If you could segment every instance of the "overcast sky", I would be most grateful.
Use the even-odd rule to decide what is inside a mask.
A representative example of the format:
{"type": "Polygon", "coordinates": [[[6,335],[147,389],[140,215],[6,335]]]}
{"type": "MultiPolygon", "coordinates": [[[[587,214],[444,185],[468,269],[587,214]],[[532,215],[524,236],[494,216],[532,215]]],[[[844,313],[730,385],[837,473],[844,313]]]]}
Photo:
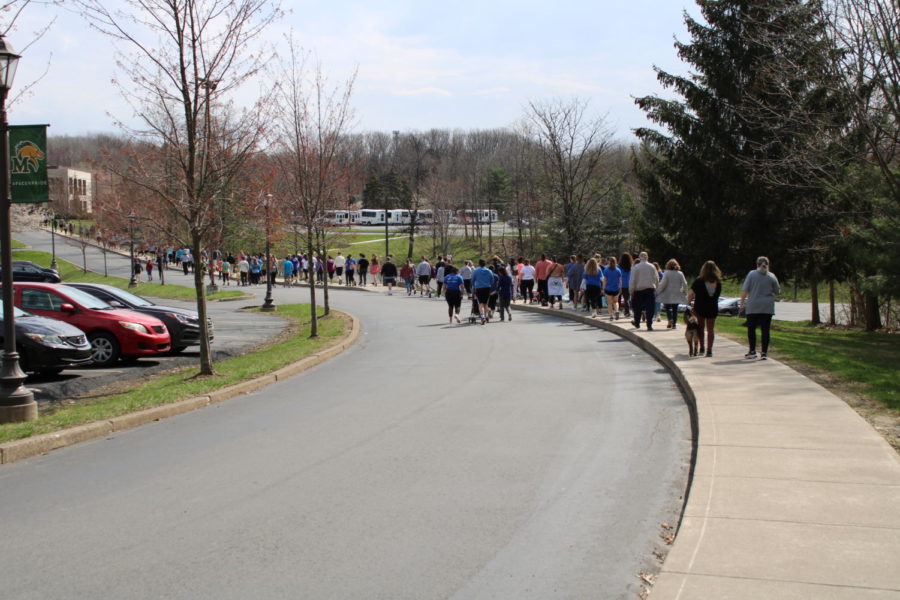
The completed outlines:
{"type": "MultiPolygon", "coordinates": [[[[592,111],[605,116],[619,139],[631,141],[633,128],[648,125],[643,114],[633,103],[633,96],[664,93],[655,79],[653,64],[669,71],[684,72],[687,68],[677,60],[672,39],[687,40],[682,12],[699,13],[691,0],[558,0],[551,2],[492,0],[437,2],[406,0],[360,1],[340,0],[284,2],[289,12],[269,34],[273,43],[292,27],[305,48],[315,51],[331,79],[343,78],[358,66],[358,78],[353,100],[357,131],[425,130],[431,128],[487,128],[509,126],[521,118],[527,101],[577,97],[589,99],[592,111]]],[[[93,31],[76,15],[65,11],[32,5],[7,41],[20,52],[38,27],[54,15],[58,18],[46,36],[23,53],[14,87],[33,81],[49,64],[49,72],[34,88],[32,95],[9,110],[10,123],[51,123],[51,135],[116,132],[113,116],[128,122],[132,114],[109,81],[118,74],[110,41],[93,31]]]]}

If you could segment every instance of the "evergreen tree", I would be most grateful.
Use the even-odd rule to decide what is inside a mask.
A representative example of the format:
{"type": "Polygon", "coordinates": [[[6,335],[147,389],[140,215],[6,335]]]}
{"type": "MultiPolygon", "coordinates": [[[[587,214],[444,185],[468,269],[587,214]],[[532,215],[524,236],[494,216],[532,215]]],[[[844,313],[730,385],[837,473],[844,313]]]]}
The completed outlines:
{"type": "Polygon", "coordinates": [[[644,127],[635,131],[643,143],[636,159],[636,173],[646,199],[638,226],[641,238],[657,256],[677,256],[694,268],[707,259],[714,259],[727,271],[741,274],[759,253],[773,256],[782,273],[787,269],[798,275],[812,258],[795,252],[813,247],[822,226],[825,191],[812,179],[788,167],[797,130],[786,136],[783,130],[796,112],[828,114],[830,98],[823,82],[825,75],[823,52],[828,52],[817,0],[697,0],[706,24],[685,16],[691,43],[676,43],[678,55],[694,69],[689,76],[676,76],[657,69],[658,81],[681,96],[681,101],[649,96],[635,100],[651,120],[668,130],[668,134],[644,127]],[[789,79],[774,77],[776,66],[787,61],[797,66],[789,79]]]}

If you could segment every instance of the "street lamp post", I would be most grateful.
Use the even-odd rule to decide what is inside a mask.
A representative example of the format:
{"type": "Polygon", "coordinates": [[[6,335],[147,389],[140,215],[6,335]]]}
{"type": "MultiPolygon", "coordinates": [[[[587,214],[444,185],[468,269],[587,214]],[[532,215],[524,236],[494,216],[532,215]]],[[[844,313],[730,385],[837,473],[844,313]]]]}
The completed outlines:
{"type": "Polygon", "coordinates": [[[276,310],[272,294],[271,258],[270,239],[270,205],[272,198],[272,194],[266,194],[264,207],[265,211],[265,233],[266,237],[265,250],[264,265],[266,281],[266,295],[261,310],[268,312],[276,310]]]}
{"type": "Polygon", "coordinates": [[[0,169],[0,190],[2,190],[2,209],[0,213],[0,267],[2,267],[3,333],[4,338],[2,360],[0,367],[0,422],[19,422],[37,419],[37,405],[31,391],[22,385],[26,377],[19,364],[19,355],[16,351],[16,342],[14,312],[14,295],[12,269],[11,236],[11,212],[10,175],[9,171],[10,157],[7,116],[5,102],[12,83],[19,58],[0,35],[0,139],[0,151],[3,157],[0,169]]]}
{"type": "Polygon", "coordinates": [[[53,216],[51,220],[51,242],[52,258],[50,268],[54,269],[58,269],[58,264],[56,259],[55,250],[55,238],[56,218],[56,214],[54,210],[53,216]]]}
{"type": "Polygon", "coordinates": [[[127,217],[129,224],[130,246],[130,265],[131,275],[128,286],[130,288],[134,288],[138,285],[136,269],[135,268],[134,239],[134,222],[137,218],[137,216],[132,209],[127,217]]]}

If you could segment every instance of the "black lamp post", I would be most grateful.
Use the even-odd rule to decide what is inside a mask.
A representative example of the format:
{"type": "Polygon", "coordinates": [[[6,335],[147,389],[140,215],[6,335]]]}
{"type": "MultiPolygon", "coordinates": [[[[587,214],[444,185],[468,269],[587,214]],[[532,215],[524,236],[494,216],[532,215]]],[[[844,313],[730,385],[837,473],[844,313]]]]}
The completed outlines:
{"type": "Polygon", "coordinates": [[[0,151],[3,157],[0,169],[0,191],[2,191],[2,209],[0,213],[0,267],[2,267],[3,333],[4,340],[3,344],[2,363],[0,367],[0,422],[19,422],[37,419],[37,406],[31,391],[22,385],[26,377],[19,364],[19,355],[16,351],[14,311],[14,295],[12,269],[11,230],[10,157],[7,114],[5,105],[8,92],[12,84],[19,58],[0,35],[0,139],[0,151]]]}
{"type": "Polygon", "coordinates": [[[54,210],[53,216],[51,220],[51,240],[52,258],[50,266],[53,269],[58,269],[58,264],[56,259],[55,250],[55,238],[56,218],[56,214],[54,210]]]}
{"type": "Polygon", "coordinates": [[[266,223],[265,224],[265,232],[266,238],[264,263],[264,267],[266,279],[266,295],[261,310],[266,312],[276,310],[272,294],[271,258],[270,241],[270,204],[273,197],[272,194],[266,194],[264,206],[266,223]]]}
{"type": "Polygon", "coordinates": [[[137,287],[138,283],[137,279],[137,275],[135,267],[134,242],[134,222],[137,218],[137,216],[132,209],[127,217],[129,224],[130,246],[130,265],[131,275],[128,287],[133,288],[137,287]]]}

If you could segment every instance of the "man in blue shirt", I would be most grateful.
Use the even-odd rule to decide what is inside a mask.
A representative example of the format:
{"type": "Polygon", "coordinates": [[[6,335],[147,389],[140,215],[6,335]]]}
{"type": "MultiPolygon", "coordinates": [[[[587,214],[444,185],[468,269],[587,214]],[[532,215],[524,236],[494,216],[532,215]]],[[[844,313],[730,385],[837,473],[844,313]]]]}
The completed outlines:
{"type": "Polygon", "coordinates": [[[482,324],[486,323],[487,319],[488,303],[494,282],[494,273],[486,267],[486,261],[483,259],[479,259],[479,267],[474,270],[472,278],[472,284],[476,298],[478,302],[480,315],[482,324]]]}

